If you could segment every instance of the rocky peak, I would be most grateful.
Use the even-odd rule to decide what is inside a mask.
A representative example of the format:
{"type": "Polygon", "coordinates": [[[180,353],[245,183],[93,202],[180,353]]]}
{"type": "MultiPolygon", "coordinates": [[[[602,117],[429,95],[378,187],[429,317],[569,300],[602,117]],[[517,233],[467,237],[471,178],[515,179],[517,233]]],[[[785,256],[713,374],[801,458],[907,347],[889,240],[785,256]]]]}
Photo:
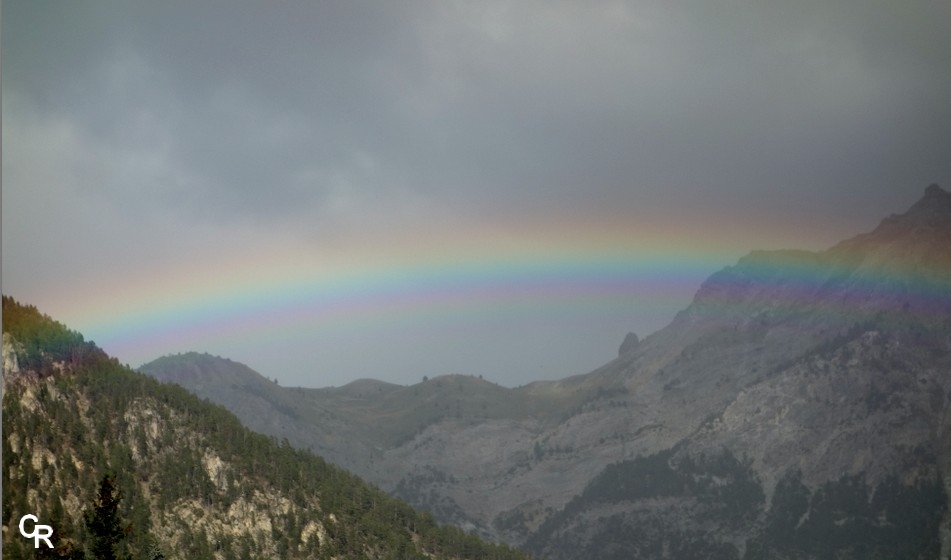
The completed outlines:
{"type": "Polygon", "coordinates": [[[637,335],[633,332],[629,332],[624,339],[619,349],[619,356],[623,356],[632,350],[638,345],[640,341],[637,335]]]}
{"type": "Polygon", "coordinates": [[[873,231],[842,242],[824,253],[827,258],[855,269],[860,273],[872,271],[890,270],[925,278],[934,283],[944,285],[951,283],[951,252],[947,251],[951,243],[951,195],[936,184],[932,184],[926,189],[923,197],[902,214],[889,216],[873,231]]]}
{"type": "Polygon", "coordinates": [[[947,201],[951,200],[951,194],[950,194],[937,184],[933,183],[926,188],[925,193],[925,198],[938,198],[947,201]]]}
{"type": "Polygon", "coordinates": [[[911,225],[926,226],[939,226],[947,228],[951,223],[951,194],[935,183],[926,188],[924,196],[916,203],[900,218],[911,225]]]}
{"type": "Polygon", "coordinates": [[[884,220],[878,227],[819,252],[791,250],[753,252],[708,278],[702,285],[690,306],[676,317],[670,326],[649,338],[651,348],[664,340],[673,357],[690,346],[720,348],[726,333],[760,339],[776,354],[791,359],[796,354],[821,343],[829,333],[847,333],[853,324],[874,321],[913,321],[936,328],[944,328],[951,309],[951,207],[951,194],[932,184],[920,200],[903,213],[884,220]],[[795,340],[801,345],[793,348],[786,340],[795,340]]]}
{"type": "Polygon", "coordinates": [[[871,245],[888,243],[898,238],[906,236],[912,231],[931,230],[943,231],[946,235],[951,228],[951,195],[935,183],[925,189],[924,196],[915,203],[903,214],[894,214],[884,219],[874,231],[845,241],[836,246],[833,251],[840,247],[853,248],[865,248],[871,245]]]}

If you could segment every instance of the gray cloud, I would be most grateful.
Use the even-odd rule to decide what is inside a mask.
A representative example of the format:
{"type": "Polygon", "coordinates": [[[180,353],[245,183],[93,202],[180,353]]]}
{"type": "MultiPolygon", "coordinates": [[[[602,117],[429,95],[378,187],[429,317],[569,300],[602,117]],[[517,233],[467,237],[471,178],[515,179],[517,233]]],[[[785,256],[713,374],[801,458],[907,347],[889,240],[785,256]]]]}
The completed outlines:
{"type": "Polygon", "coordinates": [[[828,242],[870,227],[883,216],[906,206],[931,182],[951,183],[951,33],[951,5],[942,1],[839,0],[786,3],[737,1],[603,2],[334,2],[265,4],[253,2],[72,3],[29,1],[3,3],[4,284],[26,289],[29,275],[48,277],[63,262],[109,267],[111,262],[176,261],[174,246],[213,251],[226,239],[335,238],[361,228],[401,228],[427,215],[505,225],[546,214],[625,212],[634,220],[660,215],[675,221],[703,212],[729,222],[767,215],[780,224],[804,220],[828,242]],[[79,233],[70,243],[42,231],[26,212],[44,213],[79,233]],[[77,245],[91,239],[108,250],[82,260],[77,245]]]}
{"type": "Polygon", "coordinates": [[[399,185],[425,195],[473,205],[530,208],[541,198],[572,204],[589,199],[592,188],[612,202],[630,200],[645,185],[669,184],[692,196],[710,192],[732,204],[734,192],[774,188],[817,189],[833,173],[837,188],[862,189],[883,171],[862,172],[872,158],[883,158],[889,177],[880,179],[882,190],[913,170],[941,166],[923,145],[947,145],[949,79],[947,70],[946,5],[850,2],[780,5],[733,2],[657,5],[650,3],[497,3],[483,4],[340,4],[296,5],[161,3],[136,8],[118,5],[55,17],[37,22],[22,63],[14,51],[9,87],[49,97],[49,104],[79,120],[85,131],[122,146],[131,138],[160,145],[198,181],[180,196],[202,206],[212,199],[225,208],[281,216],[311,204],[320,206],[341,181],[376,190],[399,185]],[[360,163],[373,160],[382,179],[370,181],[360,163]]]}

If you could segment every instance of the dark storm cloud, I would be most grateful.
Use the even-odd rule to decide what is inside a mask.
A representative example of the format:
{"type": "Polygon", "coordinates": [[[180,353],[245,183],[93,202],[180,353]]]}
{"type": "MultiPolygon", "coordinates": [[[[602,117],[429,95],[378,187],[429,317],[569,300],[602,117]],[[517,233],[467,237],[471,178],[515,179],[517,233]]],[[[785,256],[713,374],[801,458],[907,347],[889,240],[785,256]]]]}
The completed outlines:
{"type": "Polygon", "coordinates": [[[222,217],[251,214],[279,219],[293,212],[317,212],[342,193],[393,196],[410,193],[486,212],[565,208],[594,199],[606,206],[654,199],[652,188],[667,189],[657,203],[715,203],[728,208],[739,201],[767,204],[774,190],[793,192],[808,205],[909,183],[915,189],[945,173],[951,110],[946,2],[657,3],[379,3],[259,4],[164,2],[132,7],[124,4],[11,6],[8,17],[25,23],[12,29],[14,43],[6,84],[76,120],[107,144],[147,138],[145,126],[194,180],[160,195],[170,202],[213,209],[222,217]]]}

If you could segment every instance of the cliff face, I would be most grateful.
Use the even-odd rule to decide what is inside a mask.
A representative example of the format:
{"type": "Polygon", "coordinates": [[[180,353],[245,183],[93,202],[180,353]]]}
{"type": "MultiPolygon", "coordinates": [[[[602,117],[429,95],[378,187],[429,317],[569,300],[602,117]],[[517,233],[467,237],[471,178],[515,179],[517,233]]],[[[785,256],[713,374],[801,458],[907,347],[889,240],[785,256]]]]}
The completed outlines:
{"type": "MultiPolygon", "coordinates": [[[[334,449],[342,464],[443,519],[497,539],[527,545],[551,558],[610,557],[689,557],[699,550],[715,550],[723,558],[755,557],[810,558],[823,553],[781,544],[831,534],[826,546],[845,557],[892,557],[906,553],[887,547],[895,540],[893,516],[915,517],[925,532],[913,536],[925,558],[951,552],[947,499],[951,485],[951,250],[951,195],[934,185],[906,214],[886,218],[876,229],[821,252],[789,251],[755,252],[710,277],[670,326],[642,340],[626,339],[617,358],[589,374],[507,390],[472,378],[446,375],[408,388],[363,383],[338,389],[282,390],[298,412],[290,433],[294,444],[334,449]],[[306,416],[317,411],[332,422],[350,452],[309,426],[306,416]],[[907,512],[898,505],[913,495],[919,503],[934,503],[932,510],[907,512]],[[787,502],[802,505],[793,525],[780,523],[787,502]],[[670,482],[645,491],[636,481],[645,478],[670,482]],[[610,499],[608,488],[642,488],[610,499]],[[884,545],[873,550],[856,545],[862,538],[884,545]],[[852,525],[863,528],[844,535],[839,528],[852,525]],[[835,496],[853,496],[835,507],[835,496]]],[[[206,387],[202,395],[220,401],[221,388],[206,387]]],[[[155,367],[142,368],[162,378],[155,367]]]]}
{"type": "Polygon", "coordinates": [[[610,484],[597,478],[529,538],[531,547],[551,558],[575,558],[598,549],[605,558],[660,557],[689,558],[703,550],[720,549],[724,558],[811,558],[836,553],[848,558],[905,556],[889,547],[905,539],[893,531],[900,519],[919,519],[927,530],[913,538],[922,544],[911,557],[943,558],[948,550],[947,496],[951,493],[951,447],[947,430],[951,427],[951,347],[946,330],[921,331],[885,322],[861,325],[785,363],[764,371],[737,390],[709,385],[711,395],[724,395],[724,407],[708,406],[709,415],[699,420],[693,410],[706,404],[703,398],[685,388],[698,382],[687,379],[658,398],[672,405],[665,414],[658,407],[652,430],[669,434],[679,430],[665,443],[635,436],[630,446],[642,446],[637,456],[608,467],[616,469],[610,484]],[[790,497],[781,487],[791,476],[802,489],[804,505],[793,521],[779,527],[774,520],[790,497]],[[693,544],[661,554],[654,547],[671,541],[693,544]],[[901,507],[913,503],[934,505],[926,511],[901,507]],[[621,541],[613,551],[598,548],[598,543],[621,541]],[[832,505],[828,500],[850,495],[850,503],[832,505]],[[815,549],[798,549],[795,543],[820,542],[815,549]],[[883,505],[893,487],[904,494],[883,505]],[[643,491],[624,493],[640,484],[649,485],[643,491]],[[860,526],[847,535],[838,527],[860,526]],[[723,465],[724,452],[734,464],[723,465]],[[778,533],[788,540],[773,542],[778,533]],[[815,526],[799,524],[810,518],[815,526]]]}

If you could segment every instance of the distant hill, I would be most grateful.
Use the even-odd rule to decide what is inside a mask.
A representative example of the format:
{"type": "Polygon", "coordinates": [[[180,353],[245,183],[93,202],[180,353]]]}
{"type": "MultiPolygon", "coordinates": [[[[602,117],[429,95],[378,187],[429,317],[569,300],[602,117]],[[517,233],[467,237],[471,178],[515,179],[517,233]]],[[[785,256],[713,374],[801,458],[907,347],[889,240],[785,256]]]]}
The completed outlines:
{"type": "MultiPolygon", "coordinates": [[[[195,397],[177,385],[163,384],[120,365],[90,342],[32,308],[3,295],[3,480],[3,558],[36,558],[32,542],[20,537],[18,523],[27,512],[55,528],[54,549],[41,551],[42,557],[85,558],[101,531],[84,520],[93,513],[97,494],[108,477],[120,497],[118,511],[119,557],[186,559],[358,558],[479,559],[528,558],[525,554],[484,542],[456,528],[438,526],[428,514],[423,514],[316,456],[246,429],[228,410],[195,397]]],[[[213,380],[238,380],[268,396],[251,371],[236,366],[213,380]]]]}
{"type": "Polygon", "coordinates": [[[400,446],[430,426],[449,420],[474,425],[486,420],[520,420],[555,424],[590,395],[583,391],[560,392],[550,390],[536,395],[529,388],[509,389],[473,376],[453,375],[438,376],[409,387],[368,379],[357,380],[341,387],[315,389],[281,386],[242,364],[220,357],[191,352],[162,357],[140,367],[140,371],[164,382],[178,384],[235,412],[247,426],[258,432],[288,439],[295,446],[315,451],[356,472],[372,472],[372,463],[383,458],[381,450],[400,446]]]}
{"type": "MultiPolygon", "coordinates": [[[[951,195],[934,184],[906,213],[888,217],[876,228],[823,251],[756,251],[711,276],[669,326],[641,340],[628,336],[617,357],[591,373],[507,390],[471,377],[442,376],[406,388],[366,380],[338,389],[268,389],[294,401],[284,429],[259,428],[304,447],[327,450],[325,455],[444,520],[510,543],[525,545],[547,558],[949,558],[951,549],[951,317],[951,195]]],[[[240,383],[178,378],[181,383],[212,400],[226,404],[240,383]]],[[[174,356],[161,371],[152,363],[141,369],[163,379],[172,379],[190,360],[174,356]]],[[[251,412],[234,409],[248,425],[256,425],[251,412]]]]}

